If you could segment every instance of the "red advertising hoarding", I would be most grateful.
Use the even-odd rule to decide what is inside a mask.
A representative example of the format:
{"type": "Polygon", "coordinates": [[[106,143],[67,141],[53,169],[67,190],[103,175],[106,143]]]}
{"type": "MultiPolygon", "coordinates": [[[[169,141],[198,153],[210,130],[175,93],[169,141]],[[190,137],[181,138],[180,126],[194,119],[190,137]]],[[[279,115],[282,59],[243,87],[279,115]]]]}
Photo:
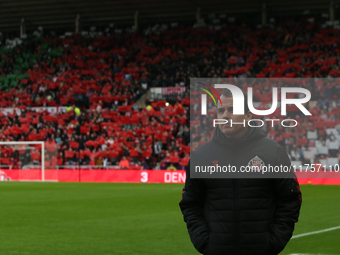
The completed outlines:
{"type": "MultiPolygon", "coordinates": [[[[186,178],[186,172],[183,170],[172,171],[164,170],[84,170],[61,169],[57,170],[45,170],[44,175],[45,181],[74,182],[104,182],[127,183],[184,183],[186,178]]],[[[312,184],[335,185],[339,185],[340,183],[339,173],[335,172],[311,173],[313,172],[296,172],[300,184],[312,184]],[[316,179],[316,174],[318,174],[316,179]]],[[[41,170],[14,170],[0,170],[0,180],[25,181],[38,181],[42,180],[42,174],[41,170]]]]}
{"type": "MultiPolygon", "coordinates": [[[[44,170],[44,179],[47,181],[74,182],[106,182],[129,183],[185,183],[186,174],[184,170],[173,171],[157,170],[84,170],[60,169],[58,170],[44,170]]],[[[34,170],[3,170],[5,175],[4,179],[8,178],[13,181],[37,181],[42,180],[42,174],[41,170],[34,170]]]]}

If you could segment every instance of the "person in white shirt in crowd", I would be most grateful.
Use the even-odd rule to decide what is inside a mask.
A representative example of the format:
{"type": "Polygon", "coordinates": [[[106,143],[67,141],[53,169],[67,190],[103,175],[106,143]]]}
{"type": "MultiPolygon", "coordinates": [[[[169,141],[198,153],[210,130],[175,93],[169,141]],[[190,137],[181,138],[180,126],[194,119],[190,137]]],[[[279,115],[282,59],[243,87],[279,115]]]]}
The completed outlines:
{"type": "Polygon", "coordinates": [[[330,138],[326,140],[326,146],[328,147],[329,151],[330,157],[337,157],[337,155],[339,151],[339,140],[337,140],[334,134],[332,134],[328,137],[330,138]]]}

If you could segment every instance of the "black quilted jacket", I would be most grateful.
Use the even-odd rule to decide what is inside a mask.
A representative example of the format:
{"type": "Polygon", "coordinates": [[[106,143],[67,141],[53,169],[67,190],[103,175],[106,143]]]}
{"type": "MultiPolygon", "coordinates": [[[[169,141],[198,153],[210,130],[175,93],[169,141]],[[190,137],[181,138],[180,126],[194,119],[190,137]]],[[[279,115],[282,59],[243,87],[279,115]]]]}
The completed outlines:
{"type": "MultiPolygon", "coordinates": [[[[293,178],[277,179],[246,179],[242,178],[236,179],[190,179],[190,167],[187,167],[187,177],[180,206],[185,220],[192,243],[199,252],[208,255],[272,255],[280,253],[291,237],[294,229],[294,225],[298,220],[301,203],[301,193],[295,174],[291,173],[293,178]]],[[[192,153],[191,160],[195,159],[204,162],[212,162],[218,160],[220,166],[231,164],[238,166],[247,165],[250,160],[257,156],[261,158],[265,164],[278,165],[290,165],[289,159],[284,149],[273,141],[265,137],[258,128],[249,128],[246,134],[241,138],[227,138],[216,128],[212,141],[201,146],[192,153]]]]}

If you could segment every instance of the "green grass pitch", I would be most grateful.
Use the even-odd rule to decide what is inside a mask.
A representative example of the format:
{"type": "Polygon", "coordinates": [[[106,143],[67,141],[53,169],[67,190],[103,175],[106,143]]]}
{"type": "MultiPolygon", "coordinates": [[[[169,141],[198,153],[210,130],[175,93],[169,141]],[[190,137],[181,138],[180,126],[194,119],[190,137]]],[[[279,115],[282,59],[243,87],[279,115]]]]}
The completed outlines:
{"type": "MultiPolygon", "coordinates": [[[[77,255],[130,255],[135,254],[156,255],[183,255],[198,254],[192,246],[178,206],[183,185],[175,184],[125,184],[103,183],[44,183],[0,182],[0,255],[77,255]]],[[[294,235],[340,226],[340,186],[314,186],[306,185],[301,187],[303,194],[303,204],[301,212],[300,221],[296,226],[294,235]]],[[[340,228],[333,231],[292,239],[282,254],[340,254],[340,228]]]]}

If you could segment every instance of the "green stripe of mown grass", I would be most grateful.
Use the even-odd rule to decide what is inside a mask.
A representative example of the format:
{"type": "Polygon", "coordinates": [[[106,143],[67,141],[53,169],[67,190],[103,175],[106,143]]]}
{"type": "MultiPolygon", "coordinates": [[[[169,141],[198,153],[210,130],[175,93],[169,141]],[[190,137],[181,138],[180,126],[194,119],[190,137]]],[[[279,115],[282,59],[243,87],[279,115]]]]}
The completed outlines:
{"type": "Polygon", "coordinates": [[[1,202],[0,219],[0,254],[36,254],[81,254],[85,255],[102,254],[196,254],[191,244],[179,208],[178,203],[181,198],[181,190],[184,185],[152,184],[124,184],[102,183],[16,183],[0,183],[0,192],[1,202]]]}
{"type": "MultiPolygon", "coordinates": [[[[0,254],[13,255],[13,254],[34,255],[50,254],[55,255],[72,255],[76,254],[87,255],[97,254],[106,255],[116,254],[129,255],[133,254],[150,255],[163,254],[167,255],[198,254],[191,244],[178,204],[181,197],[182,184],[125,184],[103,183],[48,183],[0,182],[0,254]]],[[[301,187],[303,194],[303,202],[300,219],[296,226],[295,234],[300,234],[332,227],[340,225],[340,186],[316,186],[304,185],[301,187]]],[[[291,240],[286,248],[281,254],[303,253],[320,254],[339,254],[340,246],[338,241],[340,236],[340,230],[334,231],[291,240]]]]}

